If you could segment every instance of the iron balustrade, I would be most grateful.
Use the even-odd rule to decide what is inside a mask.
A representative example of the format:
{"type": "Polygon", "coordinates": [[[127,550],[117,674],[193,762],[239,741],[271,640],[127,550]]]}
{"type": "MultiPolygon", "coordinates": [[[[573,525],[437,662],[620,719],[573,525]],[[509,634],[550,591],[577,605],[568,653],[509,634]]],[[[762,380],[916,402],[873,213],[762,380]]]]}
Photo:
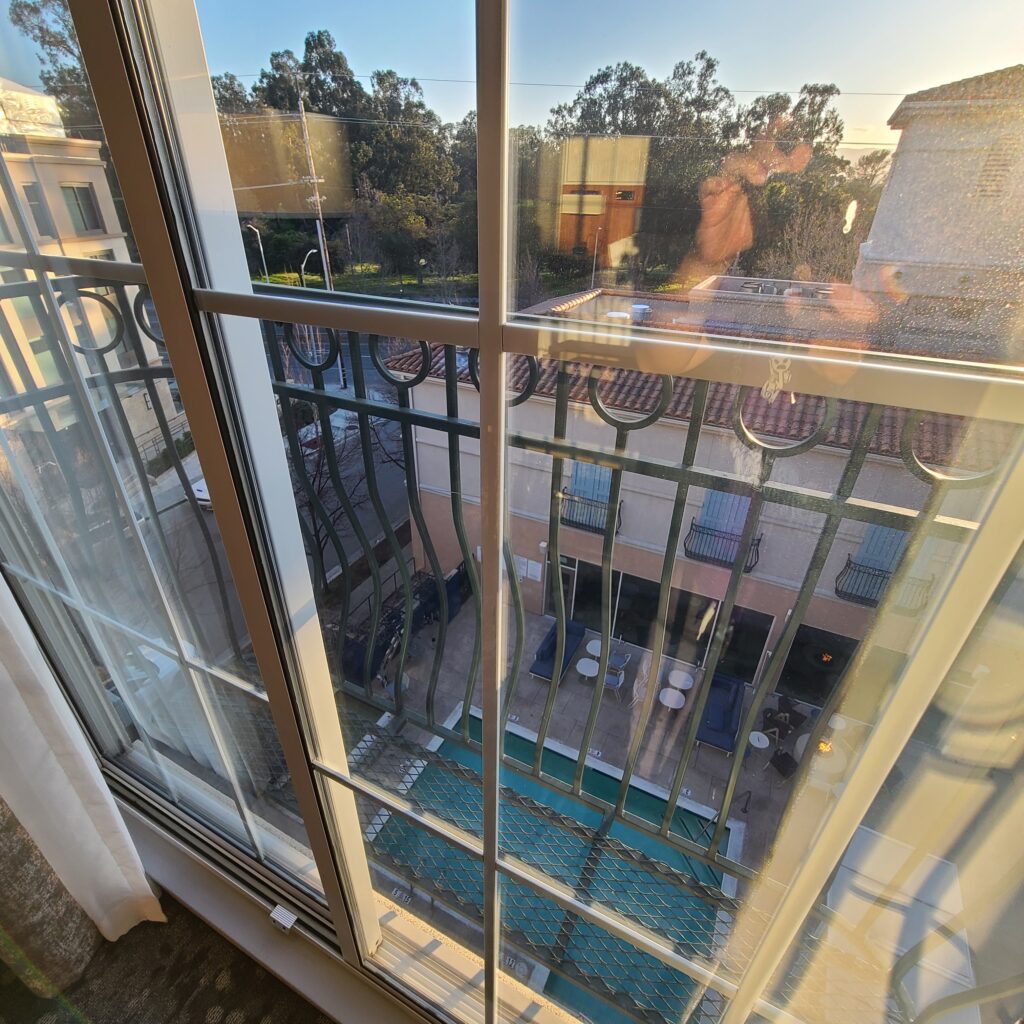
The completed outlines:
{"type": "MultiPolygon", "coordinates": [[[[877,607],[893,577],[893,572],[864,564],[855,560],[852,555],[848,553],[846,563],[835,579],[835,593],[845,600],[871,607],[877,607]]],[[[913,578],[906,579],[899,588],[894,604],[896,610],[913,613],[920,611],[926,605],[934,581],[934,577],[929,579],[913,578]]]]}
{"type": "MultiPolygon", "coordinates": [[[[684,551],[689,558],[700,561],[730,568],[735,562],[740,549],[742,535],[720,530],[699,524],[695,517],[691,522],[690,530],[684,540],[684,551]]],[[[758,564],[762,534],[751,540],[744,565],[744,572],[750,573],[758,564]]]]}
{"type": "MultiPolygon", "coordinates": [[[[607,501],[576,495],[567,490],[562,493],[560,519],[563,525],[570,526],[583,531],[599,534],[604,534],[610,513],[610,506],[607,501]]],[[[622,507],[620,501],[614,516],[616,534],[621,529],[622,507]]]]}
{"type": "MultiPolygon", "coordinates": [[[[470,721],[481,660],[481,594],[474,539],[467,524],[463,471],[466,442],[479,440],[479,424],[461,413],[460,393],[480,386],[476,354],[416,341],[397,355],[378,336],[320,328],[313,336],[293,326],[264,321],[262,331],[310,564],[317,587],[343,723],[353,732],[353,771],[378,771],[389,784],[412,763],[451,768],[438,751],[400,735],[406,722],[478,752],[470,721]],[[380,472],[387,459],[399,459],[410,525],[393,522],[387,508],[380,472]],[[427,493],[447,503],[459,565],[443,564],[433,521],[425,506],[427,493]],[[426,670],[415,688],[402,686],[417,637],[417,611],[430,601],[426,670]],[[367,631],[361,683],[344,672],[343,657],[357,606],[367,631]],[[446,469],[422,480],[415,446],[428,434],[441,444],[446,469]],[[467,614],[475,627],[467,657],[456,659],[446,645],[455,614],[467,614]],[[461,687],[461,715],[441,703],[441,673],[461,687]],[[443,412],[413,397],[428,380],[443,391],[443,412]],[[413,528],[423,551],[417,572],[405,552],[413,528]],[[387,630],[387,666],[373,665],[380,631],[387,630]],[[384,710],[393,716],[385,732],[371,725],[384,710]],[[381,429],[391,429],[394,450],[382,450],[381,429]],[[380,674],[398,685],[368,685],[380,674]]],[[[728,535],[693,523],[682,547],[687,556],[726,565],[730,574],[708,644],[703,675],[711,679],[722,655],[743,575],[757,564],[761,539],[755,528],[766,502],[821,515],[791,615],[752,685],[736,738],[736,750],[743,750],[774,689],[844,519],[904,529],[912,535],[900,563],[915,558],[926,535],[959,542],[972,528],[940,515],[941,502],[958,480],[925,468],[912,450],[919,414],[833,399],[823,400],[818,425],[808,437],[785,444],[762,442],[744,420],[753,389],[656,376],[647,413],[620,417],[599,392],[605,368],[519,357],[512,362],[510,408],[542,394],[555,400],[552,432],[509,431],[510,445],[550,459],[548,558],[559,565],[563,526],[583,527],[601,538],[599,679],[606,677],[612,642],[612,598],[624,474],[665,483],[673,494],[658,580],[658,604],[650,633],[651,679],[661,679],[667,666],[667,617],[689,487],[721,489],[750,499],[743,532],[728,535]],[[895,419],[902,450],[891,458],[930,487],[923,509],[916,513],[851,498],[881,421],[895,419]],[[836,454],[836,420],[843,420],[843,470],[832,492],[805,490],[772,477],[774,464],[825,443],[836,454]],[[708,410],[731,403],[733,435],[751,454],[755,471],[734,477],[697,464],[697,450],[703,431],[724,429],[708,410]],[[562,485],[566,459],[601,466],[611,471],[607,504],[566,494],[562,485]],[[646,428],[671,420],[684,438],[676,460],[643,456],[633,442],[646,428]],[[613,429],[614,442],[605,446],[577,444],[569,434],[569,412],[592,411],[613,429]]],[[[504,755],[508,770],[672,845],[699,867],[690,872],[672,869],[509,789],[502,799],[545,820],[552,830],[630,865],[619,889],[596,894],[605,901],[632,894],[620,911],[649,927],[654,906],[670,903],[665,886],[680,887],[718,912],[726,905],[721,887],[696,882],[700,864],[732,878],[751,879],[758,868],[731,858],[722,847],[744,760],[733,757],[721,802],[703,828],[682,831],[673,815],[682,792],[710,687],[697,687],[691,694],[661,821],[639,816],[626,805],[658,695],[652,685],[635,705],[616,795],[600,797],[583,784],[584,768],[606,688],[593,687],[575,753],[575,770],[570,781],[552,778],[543,762],[561,681],[555,678],[544,697],[530,764],[504,755]]],[[[232,630],[226,659],[246,657],[246,639],[236,626],[209,521],[195,501],[156,385],[173,374],[142,342],[162,343],[136,287],[88,278],[57,279],[53,285],[71,301],[95,299],[114,310],[110,341],[81,346],[89,392],[101,397],[137,483],[138,510],[155,545],[169,547],[161,511],[118,395],[145,388],[188,514],[217,575],[212,589],[232,630]],[[134,365],[121,367],[117,352],[134,353],[134,365]]],[[[102,559],[120,566],[131,597],[141,601],[119,509],[102,472],[93,490],[83,487],[81,461],[60,438],[55,406],[78,402],[54,344],[58,383],[38,383],[11,328],[9,299],[27,296],[41,324],[46,322],[35,285],[26,281],[0,286],[0,330],[19,377],[0,401],[5,418],[33,415],[54,449],[56,481],[78,524],[85,580],[102,559]],[[89,529],[100,507],[116,527],[100,539],[89,529]]],[[[503,716],[514,710],[525,649],[526,615],[512,551],[504,550],[511,604],[509,657],[503,716]]],[[[554,586],[555,666],[563,663],[568,617],[562,588],[554,586]]],[[[812,752],[850,685],[846,674],[814,725],[807,746],[812,752]]],[[[568,964],[558,951],[531,947],[528,952],[565,973],[593,977],[598,965],[568,964]]],[[[454,794],[427,809],[471,832],[454,794]]],[[[658,1007],[640,1007],[612,985],[604,995],[636,1016],[661,1015],[658,1007]]],[[[432,894],[466,912],[461,896],[431,878],[432,894]]],[[[679,953],[693,955],[679,935],[659,926],[654,930],[679,953]]],[[[731,967],[740,972],[752,951],[730,947],[731,967]]],[[[185,594],[181,603],[198,637],[204,627],[185,594]]],[[[560,855],[556,843],[539,868],[554,875],[560,855]]],[[[480,787],[479,773],[460,769],[459,786],[480,787]]],[[[8,529],[14,519],[9,492],[2,497],[8,529]]],[[[16,563],[23,551],[4,547],[4,563],[16,563]]],[[[850,993],[846,1017],[856,1018],[856,993],[850,993]]],[[[379,852],[388,868],[400,870],[401,861],[379,852]]],[[[983,469],[972,480],[982,486],[993,472],[983,469]]],[[[892,1019],[907,1019],[894,1000],[892,1019]]],[[[104,453],[85,453],[99,465],[104,453]]]]}

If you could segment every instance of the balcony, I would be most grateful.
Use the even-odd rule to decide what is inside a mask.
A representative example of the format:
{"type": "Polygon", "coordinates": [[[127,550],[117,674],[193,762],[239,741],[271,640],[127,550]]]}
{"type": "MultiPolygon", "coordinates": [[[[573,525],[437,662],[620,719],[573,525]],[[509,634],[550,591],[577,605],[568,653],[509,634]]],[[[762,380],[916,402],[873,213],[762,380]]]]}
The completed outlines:
{"type": "MultiPolygon", "coordinates": [[[[740,548],[741,535],[701,525],[693,519],[688,533],[684,540],[684,549],[686,556],[694,560],[731,568],[735,562],[740,548]]],[[[752,539],[743,572],[750,573],[759,562],[759,547],[763,535],[759,535],[752,539]]]]}
{"type": "MultiPolygon", "coordinates": [[[[561,495],[560,523],[590,533],[603,534],[607,525],[609,514],[609,503],[604,501],[571,494],[564,490],[561,495]]],[[[616,512],[615,531],[616,535],[621,528],[621,501],[616,512]]]]}
{"type": "MultiPolygon", "coordinates": [[[[835,594],[842,599],[870,607],[877,607],[893,575],[893,571],[872,567],[856,561],[848,554],[846,564],[835,579],[835,594]]],[[[895,610],[910,613],[919,612],[927,602],[934,579],[909,578],[904,583],[895,603],[895,610]]]]}

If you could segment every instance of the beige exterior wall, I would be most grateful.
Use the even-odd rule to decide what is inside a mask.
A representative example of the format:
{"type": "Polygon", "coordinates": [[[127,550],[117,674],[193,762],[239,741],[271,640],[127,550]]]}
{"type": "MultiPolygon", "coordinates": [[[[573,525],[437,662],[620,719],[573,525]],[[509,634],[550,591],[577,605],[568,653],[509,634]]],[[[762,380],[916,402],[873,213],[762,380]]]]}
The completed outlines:
{"type": "MultiPolygon", "coordinates": [[[[771,504],[760,517],[761,557],[756,569],[742,578],[738,604],[774,616],[769,649],[775,642],[794,604],[824,519],[818,514],[771,504]]],[[[878,619],[874,610],[837,598],[833,585],[848,556],[857,552],[867,527],[848,519],[840,527],[806,617],[806,624],[860,640],[872,628],[876,642],[895,651],[905,651],[917,619],[914,615],[894,613],[878,619]]],[[[627,474],[622,482],[621,529],[616,539],[614,566],[622,572],[656,581],[660,578],[674,496],[672,483],[627,474]]],[[[510,510],[509,535],[514,554],[542,563],[546,561],[551,458],[511,447],[507,475],[510,510]]],[[[417,480],[430,533],[446,572],[463,561],[453,526],[449,489],[447,435],[416,428],[417,480]]],[[[903,509],[920,510],[928,489],[896,460],[869,455],[853,497],[903,509]]],[[[703,489],[692,487],[687,497],[681,541],[673,570],[673,586],[717,599],[724,596],[730,571],[684,557],[682,539],[705,499],[703,489]]],[[[835,488],[848,452],[815,448],[811,453],[777,461],[772,480],[828,493],[835,488]]],[[[705,426],[697,457],[698,467],[742,476],[750,455],[729,431],[705,426]]],[[[678,462],[684,444],[685,424],[670,420],[642,430],[628,451],[646,457],[678,462]]],[[[463,510],[472,550],[479,544],[479,482],[478,443],[462,438],[463,510]]],[[[612,430],[589,409],[571,405],[567,436],[577,444],[612,446],[612,430]]],[[[542,435],[553,431],[553,400],[537,397],[510,411],[510,429],[542,435]]],[[[910,572],[915,577],[944,576],[956,552],[955,543],[928,540],[910,572]]],[[[563,525],[560,535],[561,553],[600,565],[602,537],[563,525]]],[[[430,378],[414,391],[417,408],[444,415],[444,389],[430,378]]],[[[544,583],[527,579],[520,581],[527,610],[540,614],[544,606],[544,583]]],[[[474,421],[478,415],[478,395],[470,385],[459,385],[460,416],[474,421]]],[[[974,510],[970,492],[959,492],[943,507],[947,515],[968,518],[974,510]]],[[[413,537],[418,565],[426,564],[419,537],[413,537]]]]}
{"type": "MultiPolygon", "coordinates": [[[[99,142],[64,137],[55,127],[53,135],[18,135],[16,147],[27,151],[1,154],[25,209],[36,241],[43,253],[78,258],[99,258],[101,254],[121,263],[131,259],[107,179],[99,142]],[[100,230],[77,233],[62,190],[62,185],[91,185],[102,226],[100,230]],[[56,234],[41,236],[25,201],[24,185],[37,182],[56,234]]],[[[47,383],[46,373],[30,343],[43,334],[43,329],[28,303],[2,299],[0,306],[33,380],[24,383],[7,345],[0,346],[0,364],[17,391],[27,386],[42,387],[47,383]]],[[[133,438],[146,439],[159,428],[151,400],[141,385],[119,387],[119,398],[133,438]]],[[[83,298],[79,313],[85,317],[97,345],[104,346],[112,335],[101,303],[83,298]]],[[[172,427],[182,420],[173,403],[168,381],[162,379],[155,384],[157,400],[172,427]]],[[[0,212],[12,242],[0,248],[21,251],[14,218],[6,198],[0,193],[0,212]]],[[[140,333],[143,358],[147,366],[161,363],[162,353],[153,341],[140,333]]],[[[56,402],[51,410],[58,428],[68,426],[75,419],[68,403],[56,402]]],[[[107,357],[109,365],[116,367],[128,351],[123,343],[107,357]]],[[[20,429],[32,430],[32,413],[21,413],[20,429]]],[[[84,373],[92,372],[84,354],[76,356],[84,373]]],[[[129,309],[138,289],[128,288],[125,293],[129,309]]]]}

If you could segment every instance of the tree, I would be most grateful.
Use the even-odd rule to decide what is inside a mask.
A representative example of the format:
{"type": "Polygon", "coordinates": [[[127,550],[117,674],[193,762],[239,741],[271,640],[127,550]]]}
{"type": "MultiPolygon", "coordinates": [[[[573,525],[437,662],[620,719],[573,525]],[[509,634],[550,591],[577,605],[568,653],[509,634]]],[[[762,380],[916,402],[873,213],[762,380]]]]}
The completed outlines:
{"type": "Polygon", "coordinates": [[[62,119],[69,134],[75,137],[102,139],[98,113],[85,71],[67,0],[11,0],[8,13],[12,24],[39,46],[39,57],[43,66],[39,77],[45,91],[57,100],[62,119]]]}
{"type": "Polygon", "coordinates": [[[211,79],[217,110],[221,114],[236,114],[249,113],[258,109],[258,105],[242,82],[232,73],[228,72],[220,75],[213,75],[211,79]]]}

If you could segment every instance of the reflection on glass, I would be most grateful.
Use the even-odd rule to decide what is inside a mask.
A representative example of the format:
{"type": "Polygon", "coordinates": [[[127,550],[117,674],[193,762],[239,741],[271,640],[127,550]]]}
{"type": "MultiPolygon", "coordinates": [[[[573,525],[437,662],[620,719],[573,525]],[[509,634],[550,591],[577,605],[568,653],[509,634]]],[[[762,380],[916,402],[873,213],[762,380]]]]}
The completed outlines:
{"type": "Polygon", "coordinates": [[[1022,986],[1016,909],[1021,903],[1022,872],[1017,839],[1021,814],[1021,666],[1024,648],[1021,560],[1018,556],[892,769],[845,852],[820,902],[830,913],[808,919],[774,987],[773,1001],[801,1019],[817,1019],[826,1013],[830,1020],[940,1019],[961,1022],[1012,1020],[1020,1016],[1022,986]]]}
{"type": "MultiPolygon", "coordinates": [[[[651,3],[636,8],[635,45],[608,64],[606,41],[595,33],[604,18],[582,19],[523,0],[512,5],[511,141],[517,239],[510,294],[513,309],[542,316],[801,346],[817,344],[990,362],[1019,362],[1021,189],[1024,124],[1024,70],[1012,52],[993,43],[1002,30],[1018,36],[1022,28],[1015,6],[999,3],[985,26],[952,17],[929,40],[915,39],[897,53],[877,39],[870,63],[850,60],[857,48],[824,11],[814,15],[785,3],[766,17],[753,7],[739,16],[743,32],[728,18],[651,3]],[[755,23],[758,45],[738,44],[755,23]],[[668,47],[667,40],[695,39],[699,42],[668,47]]],[[[925,16],[926,5],[914,2],[898,16],[925,16]]]]}
{"type": "Polygon", "coordinates": [[[293,49],[282,49],[276,4],[199,4],[200,21],[212,75],[213,94],[252,281],[467,306],[476,306],[476,123],[473,77],[472,6],[465,3],[423,3],[402,13],[384,36],[340,16],[334,4],[304,4],[293,49]],[[425,35],[443,40],[444,64],[435,64],[427,50],[416,47],[418,63],[400,74],[390,68],[404,45],[425,35]],[[236,20],[265,24],[267,32],[240,63],[234,36],[236,20]]]}
{"type": "Polygon", "coordinates": [[[0,120],[0,210],[4,226],[0,248],[0,568],[34,621],[103,757],[233,843],[316,892],[319,883],[205,484],[141,266],[105,278],[101,261],[89,277],[24,269],[24,253],[130,263],[133,245],[119,216],[120,195],[67,11],[59,4],[13,6],[0,68],[3,116],[0,120]]]}

